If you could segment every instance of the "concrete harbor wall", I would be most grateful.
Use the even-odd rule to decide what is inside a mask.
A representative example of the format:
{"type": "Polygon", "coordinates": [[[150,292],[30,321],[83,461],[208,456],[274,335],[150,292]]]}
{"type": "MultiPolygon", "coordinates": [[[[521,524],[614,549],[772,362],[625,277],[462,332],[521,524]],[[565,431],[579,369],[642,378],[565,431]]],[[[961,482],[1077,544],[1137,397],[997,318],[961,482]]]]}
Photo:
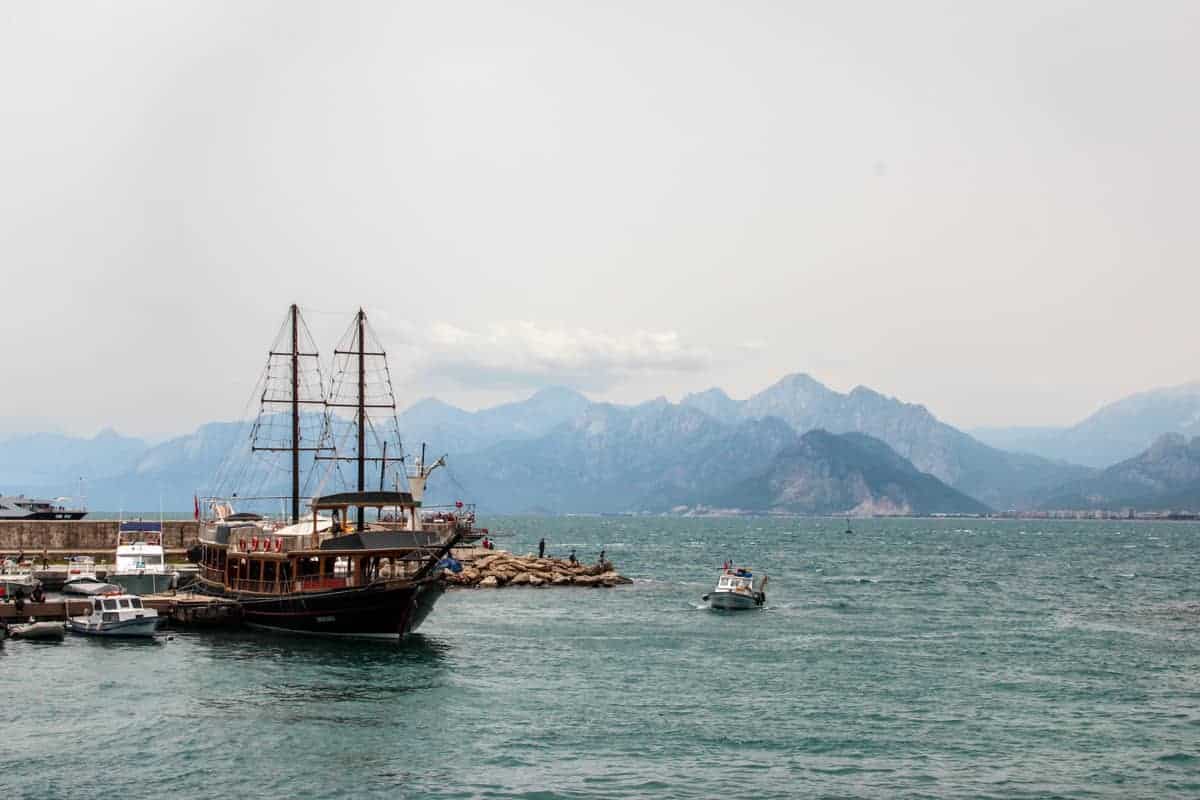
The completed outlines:
{"type": "MultiPolygon", "coordinates": [[[[23,550],[30,558],[43,550],[87,553],[93,551],[116,551],[118,520],[84,520],[74,521],[48,520],[28,520],[0,521],[0,553],[13,553],[23,550]]],[[[200,524],[190,520],[169,520],[164,522],[164,548],[171,550],[184,550],[197,542],[200,524]]]]}

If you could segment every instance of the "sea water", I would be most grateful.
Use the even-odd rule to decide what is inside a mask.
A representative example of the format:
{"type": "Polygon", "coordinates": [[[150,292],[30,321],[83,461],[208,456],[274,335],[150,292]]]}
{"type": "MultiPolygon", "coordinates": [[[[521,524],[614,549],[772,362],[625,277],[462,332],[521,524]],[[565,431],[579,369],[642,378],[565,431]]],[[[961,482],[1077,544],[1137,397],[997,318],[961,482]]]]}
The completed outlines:
{"type": "Polygon", "coordinates": [[[536,798],[889,797],[1156,797],[1200,795],[1200,525],[1185,523],[940,520],[851,520],[789,519],[715,519],[558,517],[489,519],[499,546],[525,554],[544,536],[550,554],[594,561],[600,548],[635,584],[611,589],[454,590],[443,597],[419,634],[403,645],[298,639],[243,631],[173,631],[156,643],[68,639],[60,645],[10,641],[0,648],[0,796],[77,799],[82,791],[108,797],[504,797],[536,798]],[[770,575],[764,610],[711,612],[701,602],[726,558],[770,575]]]}

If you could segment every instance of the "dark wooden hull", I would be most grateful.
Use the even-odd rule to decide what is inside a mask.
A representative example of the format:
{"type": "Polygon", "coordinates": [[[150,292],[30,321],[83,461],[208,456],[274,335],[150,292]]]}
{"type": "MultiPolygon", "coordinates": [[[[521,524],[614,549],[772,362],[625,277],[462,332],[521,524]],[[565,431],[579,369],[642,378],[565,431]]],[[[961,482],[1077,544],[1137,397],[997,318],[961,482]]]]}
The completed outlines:
{"type": "Polygon", "coordinates": [[[81,519],[87,515],[88,511],[38,511],[26,516],[18,518],[22,520],[77,520],[81,519]]]}
{"type": "Polygon", "coordinates": [[[336,637],[401,639],[418,628],[445,589],[437,578],[424,581],[374,584],[365,587],[316,592],[294,593],[271,597],[227,592],[204,581],[199,581],[196,588],[205,592],[238,600],[241,606],[241,618],[247,625],[296,634],[336,637]]]}

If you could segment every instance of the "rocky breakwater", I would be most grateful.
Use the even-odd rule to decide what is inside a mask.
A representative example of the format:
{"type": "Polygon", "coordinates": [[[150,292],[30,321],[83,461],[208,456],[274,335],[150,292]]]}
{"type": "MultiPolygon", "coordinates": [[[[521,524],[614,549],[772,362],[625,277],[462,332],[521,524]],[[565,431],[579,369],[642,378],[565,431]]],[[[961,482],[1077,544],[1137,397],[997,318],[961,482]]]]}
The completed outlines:
{"type": "Polygon", "coordinates": [[[448,585],[477,588],[496,588],[508,586],[553,587],[573,586],[594,588],[599,587],[609,588],[633,582],[616,572],[611,562],[606,561],[587,565],[562,559],[540,558],[533,555],[518,556],[505,552],[495,552],[467,561],[460,572],[443,571],[443,579],[448,585]]]}

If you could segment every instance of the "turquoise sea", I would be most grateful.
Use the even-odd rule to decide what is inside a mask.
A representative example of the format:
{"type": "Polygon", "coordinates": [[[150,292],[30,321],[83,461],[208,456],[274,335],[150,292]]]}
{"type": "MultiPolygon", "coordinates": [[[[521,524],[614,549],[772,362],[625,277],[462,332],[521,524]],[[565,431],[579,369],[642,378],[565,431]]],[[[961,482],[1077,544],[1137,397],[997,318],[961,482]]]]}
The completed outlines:
{"type": "Polygon", "coordinates": [[[266,633],[177,631],[157,644],[69,639],[62,645],[8,642],[0,648],[4,733],[0,740],[0,785],[6,798],[288,797],[701,798],[724,797],[1200,797],[1200,527],[1195,524],[952,520],[859,520],[848,535],[844,520],[608,518],[489,519],[501,547],[527,553],[545,535],[553,553],[593,559],[600,547],[635,584],[615,589],[458,590],[445,595],[419,635],[403,646],[290,639],[266,633]],[[705,610],[700,601],[726,557],[770,573],[766,609],[723,615],[705,610]]]}

